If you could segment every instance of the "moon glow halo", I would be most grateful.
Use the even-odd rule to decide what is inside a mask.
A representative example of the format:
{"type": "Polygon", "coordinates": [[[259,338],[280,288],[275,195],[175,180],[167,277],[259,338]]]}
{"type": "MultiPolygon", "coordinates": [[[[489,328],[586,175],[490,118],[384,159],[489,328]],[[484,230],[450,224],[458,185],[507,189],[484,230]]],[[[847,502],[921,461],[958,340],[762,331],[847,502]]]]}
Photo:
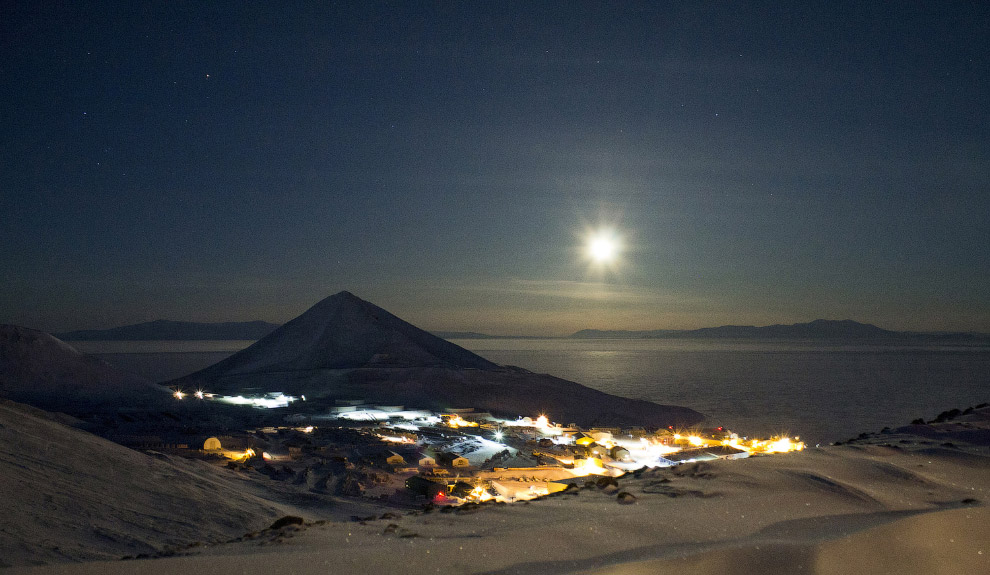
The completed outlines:
{"type": "Polygon", "coordinates": [[[600,265],[614,264],[617,260],[621,251],[621,242],[612,230],[599,230],[587,236],[586,253],[587,257],[593,262],[600,265]]]}

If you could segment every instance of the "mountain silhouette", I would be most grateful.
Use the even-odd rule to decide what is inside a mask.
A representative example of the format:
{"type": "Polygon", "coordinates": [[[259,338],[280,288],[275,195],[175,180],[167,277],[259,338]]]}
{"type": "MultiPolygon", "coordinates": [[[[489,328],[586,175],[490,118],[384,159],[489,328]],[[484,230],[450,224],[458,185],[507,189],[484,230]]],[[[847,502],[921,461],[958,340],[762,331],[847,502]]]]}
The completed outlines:
{"type": "Polygon", "coordinates": [[[275,330],[250,346],[204,371],[206,376],[246,373],[297,371],[378,367],[448,367],[452,368],[497,369],[497,365],[467,350],[429,333],[346,291],[342,291],[321,301],[299,316],[275,330]]]}
{"type": "Polygon", "coordinates": [[[862,323],[851,320],[832,320],[818,319],[810,322],[785,325],[779,324],[764,326],[727,325],[688,330],[643,330],[639,331],[586,329],[576,332],[568,337],[575,338],[708,338],[805,339],[838,339],[842,338],[857,339],[910,337],[914,334],[886,330],[871,324],[862,323]]]}
{"type": "Polygon", "coordinates": [[[583,425],[688,425],[700,422],[704,416],[690,409],[613,396],[566,380],[511,367],[503,367],[421,329],[345,291],[325,299],[249,347],[212,366],[165,384],[174,387],[226,394],[253,394],[279,391],[293,395],[306,395],[310,409],[337,399],[362,399],[374,403],[400,404],[412,407],[442,410],[454,407],[473,407],[505,416],[532,415],[544,412],[555,421],[579,423],[583,425]]]}
{"type": "Polygon", "coordinates": [[[117,369],[102,360],[83,354],[64,342],[47,333],[14,325],[0,325],[0,397],[28,404],[44,409],[74,413],[86,412],[95,409],[111,409],[115,406],[129,405],[163,396],[165,390],[140,377],[117,369]]]}

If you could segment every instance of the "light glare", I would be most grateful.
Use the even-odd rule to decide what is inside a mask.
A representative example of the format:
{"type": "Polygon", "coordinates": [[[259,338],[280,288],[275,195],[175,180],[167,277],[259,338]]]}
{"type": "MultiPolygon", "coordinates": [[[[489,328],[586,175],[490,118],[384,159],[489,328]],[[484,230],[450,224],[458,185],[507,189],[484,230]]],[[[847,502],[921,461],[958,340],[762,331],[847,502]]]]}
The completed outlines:
{"type": "Polygon", "coordinates": [[[615,254],[615,245],[609,238],[599,237],[593,239],[590,246],[590,251],[593,258],[599,261],[607,261],[613,258],[615,254]]]}
{"type": "Polygon", "coordinates": [[[599,266],[612,266],[618,263],[623,248],[621,239],[616,233],[614,229],[608,228],[598,228],[600,229],[588,233],[585,238],[585,257],[593,263],[599,266]]]}

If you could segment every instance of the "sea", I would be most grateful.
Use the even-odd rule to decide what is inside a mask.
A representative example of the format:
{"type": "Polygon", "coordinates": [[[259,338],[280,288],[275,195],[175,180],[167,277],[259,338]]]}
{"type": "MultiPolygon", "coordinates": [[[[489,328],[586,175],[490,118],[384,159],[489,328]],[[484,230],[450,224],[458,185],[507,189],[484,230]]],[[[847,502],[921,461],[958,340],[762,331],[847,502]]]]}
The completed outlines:
{"type": "MultiPolygon", "coordinates": [[[[811,446],[849,439],[863,432],[876,432],[885,427],[896,428],[918,418],[932,419],[942,411],[990,402],[990,343],[944,344],[921,342],[884,342],[795,340],[629,339],[464,339],[451,341],[501,365],[512,365],[566,379],[616,395],[693,408],[706,415],[711,426],[723,426],[748,438],[785,434],[797,436],[811,446]]],[[[156,381],[166,381],[204,368],[250,345],[251,341],[121,341],[113,342],[70,342],[79,350],[101,358],[121,368],[156,381]]]]}

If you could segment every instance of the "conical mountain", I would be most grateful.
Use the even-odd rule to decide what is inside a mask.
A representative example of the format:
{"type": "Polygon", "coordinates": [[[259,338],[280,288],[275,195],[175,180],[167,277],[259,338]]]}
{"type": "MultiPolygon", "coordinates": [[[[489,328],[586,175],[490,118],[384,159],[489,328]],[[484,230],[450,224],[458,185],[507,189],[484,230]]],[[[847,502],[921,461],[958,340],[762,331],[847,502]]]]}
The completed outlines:
{"type": "Polygon", "coordinates": [[[497,365],[467,350],[433,335],[346,291],[342,291],[325,299],[247,348],[200,372],[201,377],[212,378],[250,373],[299,372],[316,370],[384,367],[393,368],[426,367],[497,369],[497,365]]]}
{"type": "Polygon", "coordinates": [[[562,379],[498,365],[412,325],[386,311],[345,291],[327,298],[251,346],[214,365],[165,384],[189,390],[194,388],[230,395],[278,392],[307,398],[305,409],[312,410],[338,399],[364,399],[370,403],[399,404],[414,408],[442,410],[454,407],[472,407],[504,416],[535,415],[544,411],[560,421],[592,425],[691,425],[704,417],[691,409],[617,397],[562,379]]]}

